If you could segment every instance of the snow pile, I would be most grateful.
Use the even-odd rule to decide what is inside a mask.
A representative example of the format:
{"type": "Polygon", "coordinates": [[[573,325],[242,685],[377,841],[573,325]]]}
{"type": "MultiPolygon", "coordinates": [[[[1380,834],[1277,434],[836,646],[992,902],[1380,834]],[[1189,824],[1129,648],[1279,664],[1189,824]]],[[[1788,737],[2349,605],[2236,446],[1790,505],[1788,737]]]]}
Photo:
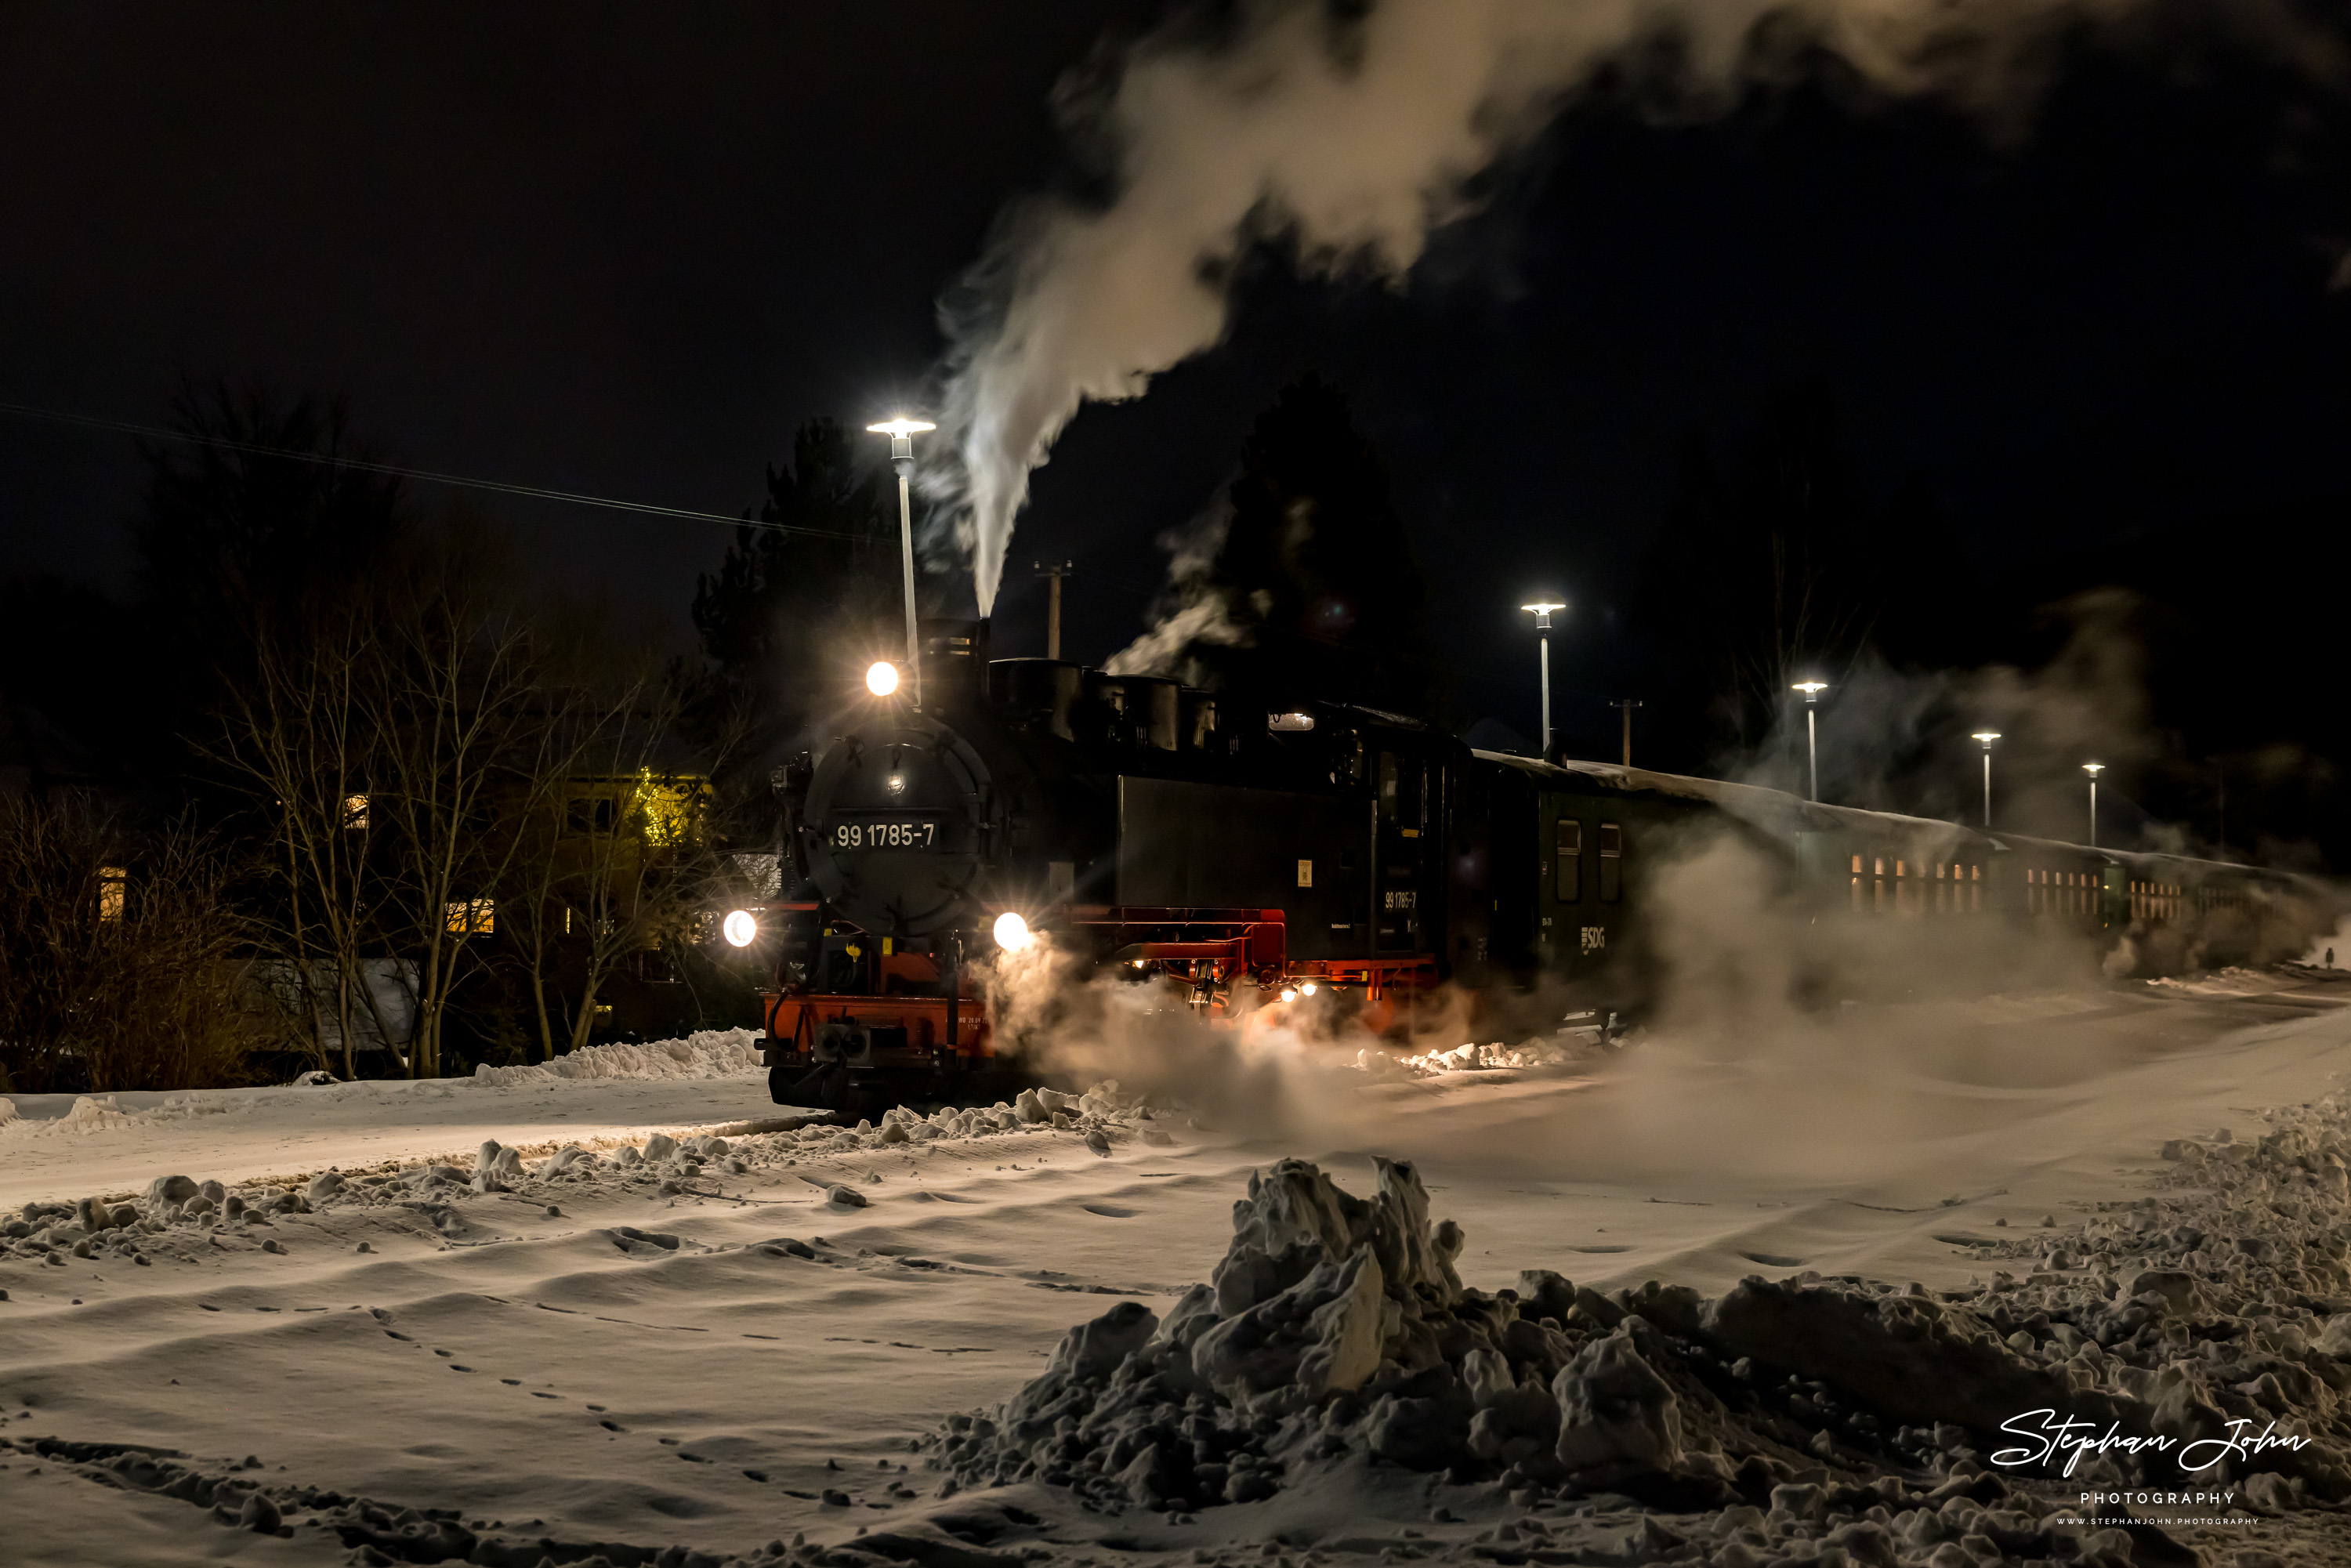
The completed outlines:
{"type": "MultiPolygon", "coordinates": [[[[1698,1535],[1744,1547],[1718,1563],[1841,1547],[1848,1560],[1888,1564],[2066,1557],[2099,1544],[2071,1509],[2085,1485],[2232,1486],[2239,1511],[2351,1499],[2351,1279],[2343,1263],[2351,1196],[2345,1118],[2330,1105],[2251,1144],[2180,1145],[2180,1197],[2107,1206],[2128,1216],[2010,1244],[2035,1265],[2028,1275],[1941,1295],[1849,1278],[1747,1279],[1718,1299],[1656,1281],[1604,1296],[1541,1270],[1490,1295],[1458,1282],[1459,1228],[1426,1220],[1426,1194],[1410,1165],[1378,1160],[1376,1197],[1353,1197],[1311,1164],[1287,1159],[1251,1181],[1225,1260],[1162,1316],[1133,1301],[1069,1332],[1044,1373],[994,1411],[954,1417],[929,1446],[948,1490],[1041,1480],[1095,1510],[1186,1511],[1340,1488],[1342,1469],[1381,1460],[1460,1484],[1498,1483],[1521,1502],[1601,1493],[1702,1519],[1662,1531],[1627,1561],[1707,1554],[1685,1548],[1698,1535]],[[2003,1424],[2044,1409],[2168,1447],[2086,1457],[2021,1460],[2003,1424]],[[2249,1444],[2189,1474],[2182,1448],[2266,1433],[2287,1441],[2249,1444]]],[[[2127,1556],[2131,1538],[2115,1531],[2103,1548],[2127,1556]]]]}
{"type": "Polygon", "coordinates": [[[543,1083],[562,1079],[709,1079],[761,1070],[760,1034],[747,1029],[701,1030],[690,1036],[639,1045],[619,1043],[585,1047],[540,1064],[507,1067],[482,1064],[475,1069],[475,1082],[495,1087],[543,1083]]]}
{"type": "Polygon", "coordinates": [[[1358,1051],[1353,1066],[1376,1076],[1433,1076],[1448,1073],[1561,1067],[1586,1061],[1604,1051],[1606,1044],[1600,1029],[1565,1030],[1551,1037],[1533,1036],[1514,1048],[1499,1040],[1485,1044],[1467,1042],[1456,1048],[1401,1055],[1370,1047],[1358,1051]]]}
{"type": "Polygon", "coordinates": [[[1425,1074],[1468,1071],[1532,1068],[1562,1065],[1577,1059],[1581,1052],[1560,1041],[1533,1038],[1512,1049],[1499,1040],[1483,1046],[1469,1042],[1449,1051],[1430,1052],[1401,1058],[1401,1065],[1410,1071],[1425,1074]]]}
{"type": "Polygon", "coordinates": [[[2177,996],[2228,998],[2276,989],[2277,977],[2260,970],[2236,965],[2219,971],[2183,977],[2158,977],[2144,982],[2148,988],[2177,996]]]}
{"type": "Polygon", "coordinates": [[[5,1126],[17,1119],[17,1113],[14,1102],[5,1097],[0,1097],[0,1126],[5,1126]]]}
{"type": "Polygon", "coordinates": [[[7,1108],[0,1116],[0,1128],[12,1134],[26,1136],[53,1136],[66,1134],[87,1134],[131,1127],[138,1113],[122,1110],[113,1095],[101,1097],[78,1096],[65,1115],[44,1119],[19,1117],[12,1103],[0,1099],[0,1105],[7,1108]]]}

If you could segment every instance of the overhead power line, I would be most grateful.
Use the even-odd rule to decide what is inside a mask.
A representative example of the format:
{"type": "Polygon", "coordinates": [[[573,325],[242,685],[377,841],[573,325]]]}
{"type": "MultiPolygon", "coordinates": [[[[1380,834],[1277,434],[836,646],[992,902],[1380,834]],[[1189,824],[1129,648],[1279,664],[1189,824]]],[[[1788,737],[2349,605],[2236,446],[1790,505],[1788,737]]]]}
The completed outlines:
{"type": "Polygon", "coordinates": [[[216,447],[249,455],[329,465],[442,485],[611,510],[831,538],[859,538],[864,537],[841,530],[811,528],[491,480],[450,475],[322,453],[272,447],[252,443],[1,401],[0,412],[152,439],[216,447]]]}

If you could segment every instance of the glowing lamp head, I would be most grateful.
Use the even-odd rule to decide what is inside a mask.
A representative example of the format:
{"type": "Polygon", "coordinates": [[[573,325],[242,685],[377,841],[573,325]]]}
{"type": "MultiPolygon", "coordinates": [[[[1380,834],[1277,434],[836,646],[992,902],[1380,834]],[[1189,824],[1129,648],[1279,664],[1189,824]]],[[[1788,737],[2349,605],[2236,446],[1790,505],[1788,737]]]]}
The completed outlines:
{"type": "Polygon", "coordinates": [[[894,664],[887,661],[878,661],[870,666],[864,678],[868,691],[878,696],[886,696],[894,693],[899,684],[899,674],[894,664]]]}
{"type": "Polygon", "coordinates": [[[881,434],[901,438],[935,430],[935,423],[899,415],[888,421],[871,424],[866,427],[869,433],[881,434]]]}
{"type": "Polygon", "coordinates": [[[1563,602],[1541,601],[1521,605],[1522,612],[1535,614],[1537,630],[1547,631],[1551,629],[1551,617],[1553,612],[1563,611],[1567,607],[1563,602]]]}
{"type": "Polygon", "coordinates": [[[728,944],[737,948],[747,947],[755,938],[758,930],[755,916],[747,911],[738,909],[729,913],[725,916],[722,925],[722,934],[728,944]]]}
{"type": "Polygon", "coordinates": [[[1791,689],[1803,694],[1808,703],[1816,701],[1818,693],[1827,688],[1827,684],[1814,681],[1793,684],[1791,689]]]}
{"type": "Polygon", "coordinates": [[[993,936],[999,947],[1008,952],[1019,952],[1029,947],[1035,939],[1033,933],[1023,916],[1016,912],[1007,911],[998,916],[993,925],[993,936]]]}
{"type": "Polygon", "coordinates": [[[2000,732],[1986,730],[1973,733],[1971,737],[1977,739],[1988,748],[1992,742],[2001,737],[2000,732]]]}
{"type": "Polygon", "coordinates": [[[2090,775],[2095,781],[2095,775],[2104,770],[2105,765],[2095,763],[2083,764],[2083,770],[2090,775]]]}

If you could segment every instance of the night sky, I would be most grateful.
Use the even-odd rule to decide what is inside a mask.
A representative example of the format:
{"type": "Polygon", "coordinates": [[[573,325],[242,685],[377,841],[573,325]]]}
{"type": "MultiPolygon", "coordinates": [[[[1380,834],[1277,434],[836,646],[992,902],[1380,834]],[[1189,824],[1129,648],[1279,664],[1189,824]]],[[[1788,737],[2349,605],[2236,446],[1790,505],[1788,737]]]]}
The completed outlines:
{"type": "MultiPolygon", "coordinates": [[[[1636,614],[1693,438],[1729,460],[1774,400],[1808,386],[1831,399],[1855,482],[1869,498],[1922,485],[1948,529],[1900,603],[1982,604],[1988,626],[2099,579],[2192,585],[2197,549],[2234,563],[2220,598],[2191,607],[2233,643],[2275,634],[2242,588],[2342,561],[2351,447],[2351,95],[2193,25],[2069,50],[2031,115],[1998,129],[1928,104],[1885,104],[1826,70],[1703,120],[1587,102],[1489,180],[1484,212],[1445,234],[1403,290],[1304,283],[1271,251],[1245,267],[1232,340],[1130,404],[1083,413],[1038,477],[996,630],[998,653],[1043,652],[1035,558],[1075,557],[1069,646],[1098,660],[1134,636],[1163,566],[1154,538],[1198,514],[1229,474],[1248,425],[1283,383],[1313,368],[1343,386],[1391,469],[1455,665],[1461,709],[1533,727],[1531,652],[1516,604],[1539,589],[1573,601],[1558,662],[1562,727],[1607,749],[1606,697],[1639,689],[1650,649],[1636,614]]],[[[1001,204],[1064,172],[1050,100],[1056,78],[1162,7],[1068,0],[855,6],[536,5],[12,5],[0,9],[0,400],[158,423],[183,378],[347,396],[357,431],[387,461],[730,514],[753,504],[799,421],[828,413],[860,423],[919,400],[938,349],[933,302],[978,253],[1001,204]]],[[[0,415],[0,572],[53,571],[126,594],[138,455],[125,438],[0,415]]],[[[726,530],[533,504],[480,503],[537,532],[550,574],[685,634],[685,608],[726,530]]],[[[2295,692],[2270,705],[2238,747],[2295,736],[2295,692]]],[[[1960,662],[2011,654],[1991,635],[1938,649],[1960,662]]]]}

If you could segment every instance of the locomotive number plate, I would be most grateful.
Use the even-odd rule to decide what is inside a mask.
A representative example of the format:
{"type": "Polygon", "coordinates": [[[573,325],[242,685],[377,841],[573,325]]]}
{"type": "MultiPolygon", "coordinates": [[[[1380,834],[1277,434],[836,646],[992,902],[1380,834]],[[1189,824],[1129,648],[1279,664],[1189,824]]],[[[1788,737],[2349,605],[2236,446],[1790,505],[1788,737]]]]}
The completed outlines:
{"type": "Polygon", "coordinates": [[[925,850],[938,847],[937,821],[901,818],[838,821],[831,834],[831,845],[836,849],[903,849],[925,850]]]}

